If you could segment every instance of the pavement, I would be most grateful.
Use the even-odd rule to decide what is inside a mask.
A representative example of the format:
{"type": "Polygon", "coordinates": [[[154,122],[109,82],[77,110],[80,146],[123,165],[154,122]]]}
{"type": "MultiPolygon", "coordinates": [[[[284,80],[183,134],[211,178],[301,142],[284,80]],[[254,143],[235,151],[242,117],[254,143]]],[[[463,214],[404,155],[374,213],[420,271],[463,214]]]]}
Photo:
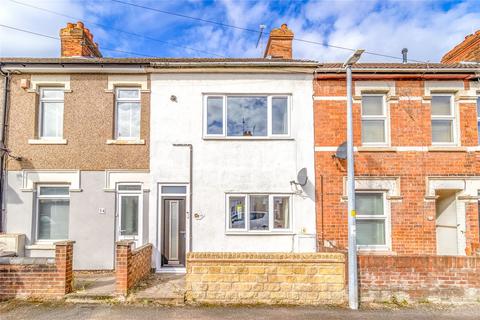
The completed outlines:
{"type": "Polygon", "coordinates": [[[244,319],[249,320],[286,319],[311,320],[315,319],[330,320],[350,319],[389,320],[409,320],[413,319],[426,320],[435,320],[458,319],[467,320],[480,319],[480,304],[463,306],[448,307],[444,306],[430,305],[402,308],[386,306],[355,311],[343,308],[313,307],[272,307],[260,306],[242,307],[238,306],[226,307],[162,306],[147,304],[142,306],[136,305],[79,304],[70,304],[62,302],[38,303],[14,300],[13,301],[0,303],[0,320],[21,320],[25,319],[52,320],[88,320],[107,319],[111,320],[126,319],[156,320],[161,319],[193,319],[197,320],[208,319],[244,319]]]}

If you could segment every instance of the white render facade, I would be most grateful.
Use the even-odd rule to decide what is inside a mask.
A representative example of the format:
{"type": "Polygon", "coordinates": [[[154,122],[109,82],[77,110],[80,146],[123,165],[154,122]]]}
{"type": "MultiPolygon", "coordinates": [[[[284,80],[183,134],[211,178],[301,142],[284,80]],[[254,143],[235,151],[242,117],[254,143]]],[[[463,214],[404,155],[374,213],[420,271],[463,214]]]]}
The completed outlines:
{"type": "Polygon", "coordinates": [[[184,254],[178,247],[185,245],[185,252],[316,252],[314,139],[312,74],[307,72],[274,73],[267,71],[260,73],[242,73],[226,72],[208,73],[166,72],[151,73],[150,197],[148,233],[150,242],[154,244],[156,270],[165,270],[172,266],[165,257],[165,250],[184,254]],[[304,187],[294,183],[301,168],[306,168],[308,178],[304,187]],[[178,214],[185,215],[185,228],[177,238],[168,230],[177,230],[182,221],[178,214]],[[253,118],[259,114],[247,105],[253,101],[261,106],[261,124],[253,118]],[[216,101],[216,117],[207,108],[211,98],[216,101]],[[240,117],[243,127],[239,135],[235,127],[240,117]],[[213,118],[217,117],[216,129],[210,130],[213,118]],[[279,108],[282,116],[280,123],[277,115],[279,108]],[[176,203],[175,196],[182,202],[176,203]]]}

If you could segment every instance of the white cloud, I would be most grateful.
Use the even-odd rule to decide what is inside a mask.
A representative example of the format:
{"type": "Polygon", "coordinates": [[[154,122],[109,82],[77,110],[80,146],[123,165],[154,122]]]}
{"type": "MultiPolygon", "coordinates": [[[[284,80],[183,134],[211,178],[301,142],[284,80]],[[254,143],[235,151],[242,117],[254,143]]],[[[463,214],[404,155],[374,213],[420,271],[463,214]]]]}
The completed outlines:
{"type": "MultiPolygon", "coordinates": [[[[47,13],[13,3],[9,1],[3,0],[0,12],[0,24],[11,26],[55,37],[58,37],[60,28],[64,27],[69,19],[58,16],[53,16],[47,13]]],[[[41,57],[55,57],[59,56],[60,44],[59,40],[50,39],[12,30],[0,26],[0,56],[18,56],[41,57]]],[[[68,1],[37,1],[21,0],[23,2],[42,7],[51,10],[62,12],[74,12],[76,16],[83,18],[85,11],[81,4],[68,1]]]]}
{"type": "MultiPolygon", "coordinates": [[[[410,59],[439,61],[441,56],[480,26],[480,9],[475,1],[466,0],[458,3],[434,1],[324,1],[292,2],[282,1],[260,2],[220,0],[213,3],[191,0],[186,2],[164,1],[143,1],[139,4],[250,29],[258,30],[260,24],[266,24],[268,30],[287,22],[297,38],[352,48],[363,48],[369,51],[400,57],[402,47],[408,47],[410,59]]],[[[167,41],[230,57],[261,57],[268,34],[263,37],[260,48],[255,47],[259,34],[162,14],[157,12],[102,1],[76,2],[72,0],[45,0],[41,1],[19,0],[93,22],[167,41]]],[[[133,37],[110,30],[106,27],[86,23],[94,35],[101,48],[111,48],[160,56],[210,56],[192,50],[133,37]]],[[[69,19],[46,13],[3,0],[0,15],[0,23],[55,36],[69,19]]],[[[17,32],[0,27],[0,56],[59,56],[59,45],[57,41],[17,32]]],[[[294,57],[324,61],[342,61],[349,55],[350,51],[294,41],[294,57]]],[[[365,54],[361,61],[397,61],[390,59],[365,54]]],[[[114,56],[123,55],[105,51],[105,55],[114,56]]]]}

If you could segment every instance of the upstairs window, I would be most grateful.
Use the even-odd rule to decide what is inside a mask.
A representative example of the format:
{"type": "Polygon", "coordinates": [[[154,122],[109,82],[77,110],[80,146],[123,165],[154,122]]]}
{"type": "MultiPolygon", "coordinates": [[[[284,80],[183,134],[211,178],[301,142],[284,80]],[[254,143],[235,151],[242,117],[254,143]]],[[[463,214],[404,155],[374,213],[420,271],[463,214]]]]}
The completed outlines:
{"type": "Polygon", "coordinates": [[[204,131],[206,136],[213,137],[283,137],[289,136],[290,132],[289,105],[290,100],[288,96],[235,96],[206,96],[206,105],[204,131]]]}
{"type": "Polygon", "coordinates": [[[40,91],[39,123],[39,139],[59,139],[63,138],[63,125],[64,103],[64,88],[41,88],[40,91]]]}
{"type": "Polygon", "coordinates": [[[289,231],[291,223],[290,204],[290,197],[285,195],[249,194],[244,194],[240,195],[231,195],[227,196],[227,230],[231,232],[236,232],[241,231],[248,232],[289,231]]]}
{"type": "Polygon", "coordinates": [[[140,127],[141,111],[140,90],[137,88],[117,88],[115,97],[116,111],[115,136],[116,140],[140,140],[140,127]]]}
{"type": "Polygon", "coordinates": [[[433,95],[431,102],[431,115],[432,137],[432,144],[456,144],[456,133],[455,112],[453,102],[453,95],[433,95]]]}
{"type": "Polygon", "coordinates": [[[381,95],[362,95],[361,119],[362,123],[361,130],[361,134],[362,144],[367,145],[385,145],[388,143],[387,136],[387,114],[386,109],[385,96],[381,95]]]}

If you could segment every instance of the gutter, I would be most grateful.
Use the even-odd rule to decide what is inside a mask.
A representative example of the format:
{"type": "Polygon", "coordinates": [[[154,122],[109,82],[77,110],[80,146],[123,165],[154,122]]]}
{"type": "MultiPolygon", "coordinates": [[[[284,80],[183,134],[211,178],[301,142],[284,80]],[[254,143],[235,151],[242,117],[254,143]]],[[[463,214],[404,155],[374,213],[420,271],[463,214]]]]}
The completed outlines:
{"type": "MultiPolygon", "coordinates": [[[[480,63],[477,68],[364,68],[360,67],[356,68],[352,68],[352,72],[373,73],[410,73],[423,73],[421,74],[430,73],[456,73],[454,74],[463,73],[474,73],[480,71],[480,63]]],[[[320,67],[316,69],[316,73],[345,73],[345,68],[330,68],[320,67]]]]}
{"type": "Polygon", "coordinates": [[[311,67],[313,68],[318,66],[318,63],[313,61],[254,61],[256,62],[248,61],[243,62],[239,61],[235,61],[233,62],[151,62],[150,66],[154,68],[183,68],[181,67],[190,68],[217,67],[311,67]]]}
{"type": "Polygon", "coordinates": [[[0,73],[4,78],[4,89],[2,123],[0,142],[1,153],[0,160],[0,232],[4,232],[4,218],[6,210],[5,205],[5,182],[7,171],[6,165],[8,156],[8,151],[6,147],[6,136],[8,124],[8,103],[10,79],[11,77],[10,72],[5,72],[2,68],[2,64],[0,64],[0,73]]]}

